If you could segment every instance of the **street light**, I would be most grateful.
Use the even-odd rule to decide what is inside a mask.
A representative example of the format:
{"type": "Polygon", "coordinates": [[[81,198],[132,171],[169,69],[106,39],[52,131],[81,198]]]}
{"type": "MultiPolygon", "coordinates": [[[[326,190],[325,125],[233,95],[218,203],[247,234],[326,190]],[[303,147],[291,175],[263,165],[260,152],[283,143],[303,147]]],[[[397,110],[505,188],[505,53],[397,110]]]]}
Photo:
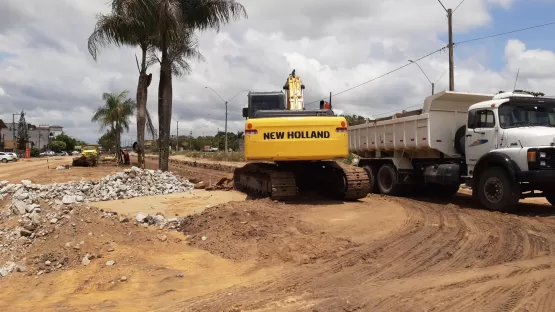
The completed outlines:
{"type": "Polygon", "coordinates": [[[228,153],[228,133],[227,129],[228,117],[228,102],[230,102],[238,95],[243,92],[248,92],[248,90],[242,90],[238,92],[231,98],[227,101],[224,100],[213,88],[205,86],[207,87],[204,88],[212,90],[224,103],[225,105],[225,153],[228,153]]]}
{"type": "Polygon", "coordinates": [[[446,69],[440,77],[434,82],[432,82],[418,63],[412,60],[408,60],[409,62],[418,66],[418,67],[424,75],[431,85],[432,89],[432,95],[434,94],[435,88],[435,83],[440,80],[445,73],[446,73],[447,69],[446,69]]]}
{"type": "Polygon", "coordinates": [[[179,121],[172,117],[173,120],[176,121],[176,136],[177,144],[176,151],[179,151],[179,121]]]}

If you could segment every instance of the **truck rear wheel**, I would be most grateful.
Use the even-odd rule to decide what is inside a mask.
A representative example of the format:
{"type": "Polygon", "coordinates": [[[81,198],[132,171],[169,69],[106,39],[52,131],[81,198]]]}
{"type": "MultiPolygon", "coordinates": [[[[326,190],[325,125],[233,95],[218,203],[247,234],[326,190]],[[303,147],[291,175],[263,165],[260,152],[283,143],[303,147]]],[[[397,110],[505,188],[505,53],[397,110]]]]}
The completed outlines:
{"type": "Polygon", "coordinates": [[[476,196],[484,207],[490,210],[501,211],[510,211],[516,208],[520,198],[520,192],[519,185],[511,180],[506,172],[502,168],[496,167],[486,169],[480,177],[477,188],[472,191],[477,192],[476,196]]]}
{"type": "Polygon", "coordinates": [[[364,168],[368,175],[369,179],[369,193],[379,194],[379,190],[376,179],[377,177],[377,171],[375,166],[366,166],[362,167],[364,168]]]}
{"type": "Polygon", "coordinates": [[[382,194],[387,195],[395,196],[400,194],[401,190],[401,186],[398,184],[396,171],[393,165],[389,164],[384,164],[379,168],[377,176],[377,184],[379,189],[382,194]]]}

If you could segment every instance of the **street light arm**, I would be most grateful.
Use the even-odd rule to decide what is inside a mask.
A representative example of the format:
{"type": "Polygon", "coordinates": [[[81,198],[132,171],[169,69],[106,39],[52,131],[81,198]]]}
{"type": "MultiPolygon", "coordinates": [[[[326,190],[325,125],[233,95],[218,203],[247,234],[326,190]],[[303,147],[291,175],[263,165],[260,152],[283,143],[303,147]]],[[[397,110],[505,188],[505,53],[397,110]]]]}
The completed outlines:
{"type": "Polygon", "coordinates": [[[204,87],[211,90],[222,100],[222,102],[226,103],[224,102],[226,102],[213,88],[209,87],[204,87]]]}
{"type": "Polygon", "coordinates": [[[238,95],[243,92],[247,92],[250,90],[242,90],[238,92],[237,91],[237,95],[236,93],[230,100],[227,101],[230,102],[238,95]]]}
{"type": "Polygon", "coordinates": [[[442,0],[438,0],[438,1],[443,8],[446,12],[448,11],[441,1],[442,0]]]}
{"type": "Polygon", "coordinates": [[[434,84],[432,82],[426,74],[419,64],[411,60],[409,60],[409,62],[414,64],[418,66],[418,67],[424,75],[429,82],[430,84],[434,84]]]}

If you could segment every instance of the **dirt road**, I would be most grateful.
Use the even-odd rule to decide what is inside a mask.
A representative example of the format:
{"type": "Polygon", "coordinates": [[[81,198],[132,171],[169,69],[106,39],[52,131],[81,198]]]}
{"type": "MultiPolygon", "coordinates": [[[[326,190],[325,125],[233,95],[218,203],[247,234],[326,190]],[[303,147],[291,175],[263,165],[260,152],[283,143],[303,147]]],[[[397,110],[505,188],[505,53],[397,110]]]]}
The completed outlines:
{"type": "Polygon", "coordinates": [[[51,183],[71,181],[85,179],[98,179],[112,172],[118,171],[116,167],[111,165],[104,165],[94,168],[76,167],[66,170],[56,170],[55,168],[61,165],[71,165],[72,161],[72,156],[62,156],[58,157],[47,157],[41,158],[21,159],[16,162],[5,163],[0,163],[0,180],[6,180],[12,183],[19,183],[23,180],[31,180],[35,183],[51,183]]]}
{"type": "MultiPolygon", "coordinates": [[[[104,251],[106,257],[119,261],[113,269],[103,266],[105,259],[92,266],[76,267],[42,276],[11,276],[0,280],[0,299],[10,311],[30,308],[51,311],[373,311],[553,311],[555,299],[551,294],[555,289],[555,210],[544,202],[523,201],[517,214],[505,214],[481,210],[473,204],[469,195],[462,192],[453,198],[444,200],[396,198],[372,195],[358,202],[304,201],[282,203],[265,200],[244,201],[230,192],[206,192],[192,199],[184,195],[139,198],[122,202],[103,202],[105,211],[117,204],[130,213],[153,207],[168,213],[193,213],[172,233],[101,220],[77,225],[79,232],[60,232],[59,242],[47,246],[61,248],[70,234],[89,242],[88,231],[93,233],[92,241],[104,251]],[[23,294],[29,285],[33,285],[33,295],[23,294]],[[195,199],[208,204],[209,208],[194,204],[195,199]],[[169,237],[164,242],[157,238],[162,232],[169,237]],[[110,254],[104,250],[110,246],[117,246],[110,254]],[[127,282],[117,282],[124,274],[127,282]]],[[[220,177],[229,173],[200,167],[182,168],[180,172],[193,178],[220,177]]]]}
{"type": "Polygon", "coordinates": [[[269,263],[286,266],[284,275],[279,279],[253,285],[233,288],[179,305],[183,311],[218,311],[233,308],[243,311],[382,311],[551,311],[555,303],[550,294],[555,288],[554,256],[555,244],[555,220],[546,206],[528,204],[521,207],[521,215],[511,215],[479,210],[471,205],[469,196],[461,195],[450,201],[432,203],[409,199],[389,199],[378,196],[370,196],[360,203],[345,204],[333,203],[284,205],[268,202],[251,206],[251,216],[241,212],[244,205],[232,212],[206,211],[204,215],[184,225],[183,231],[195,233],[199,227],[205,235],[212,238],[211,242],[193,241],[193,245],[224,257],[256,259],[259,263],[269,263]],[[204,220],[217,220],[209,228],[198,226],[204,220]],[[252,219],[256,220],[253,226],[249,225],[252,219]]]}

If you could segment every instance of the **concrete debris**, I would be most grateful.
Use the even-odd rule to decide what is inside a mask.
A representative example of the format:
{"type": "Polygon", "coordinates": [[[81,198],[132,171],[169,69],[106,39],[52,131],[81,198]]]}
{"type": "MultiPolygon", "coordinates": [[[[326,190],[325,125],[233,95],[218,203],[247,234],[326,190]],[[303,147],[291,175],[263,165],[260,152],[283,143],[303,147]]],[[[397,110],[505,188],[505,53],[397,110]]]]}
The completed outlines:
{"type": "MultiPolygon", "coordinates": [[[[170,230],[178,228],[182,218],[175,217],[167,218],[161,213],[150,214],[143,212],[134,216],[124,215],[85,205],[91,202],[175,193],[194,189],[194,185],[187,180],[183,181],[172,173],[153,170],[143,170],[136,167],[115,174],[109,175],[98,181],[81,181],[46,185],[36,184],[29,180],[24,180],[17,184],[11,184],[7,181],[0,181],[0,198],[11,197],[10,203],[6,201],[5,209],[0,209],[0,259],[7,262],[2,266],[0,261],[0,278],[8,275],[13,272],[24,272],[28,269],[15,263],[21,262],[29,266],[30,273],[37,276],[68,268],[72,265],[89,266],[94,259],[101,258],[102,254],[94,254],[90,244],[76,239],[103,237],[102,233],[92,232],[86,228],[88,224],[96,224],[101,220],[107,220],[109,225],[131,226],[124,223],[145,227],[155,227],[160,230],[170,230]],[[60,254],[54,251],[50,253],[26,259],[27,251],[37,243],[50,239],[56,241],[61,233],[68,234],[79,233],[73,241],[58,242],[63,250],[60,254]]],[[[171,240],[169,236],[159,233],[156,237],[157,241],[165,243],[171,240]]],[[[107,259],[106,266],[111,266],[117,263],[113,260],[107,259]]],[[[114,251],[113,246],[108,246],[102,250],[114,251]]]]}
{"type": "Polygon", "coordinates": [[[170,172],[163,172],[159,170],[144,170],[137,167],[133,167],[120,172],[109,175],[97,181],[83,181],[51,184],[47,185],[35,184],[28,180],[24,180],[21,184],[10,184],[6,181],[0,181],[0,196],[13,193],[13,211],[19,214],[24,214],[27,206],[38,200],[46,200],[49,204],[66,205],[84,202],[93,202],[120,199],[127,199],[136,197],[169,194],[193,189],[194,185],[187,180],[181,181],[179,177],[170,172]]]}

